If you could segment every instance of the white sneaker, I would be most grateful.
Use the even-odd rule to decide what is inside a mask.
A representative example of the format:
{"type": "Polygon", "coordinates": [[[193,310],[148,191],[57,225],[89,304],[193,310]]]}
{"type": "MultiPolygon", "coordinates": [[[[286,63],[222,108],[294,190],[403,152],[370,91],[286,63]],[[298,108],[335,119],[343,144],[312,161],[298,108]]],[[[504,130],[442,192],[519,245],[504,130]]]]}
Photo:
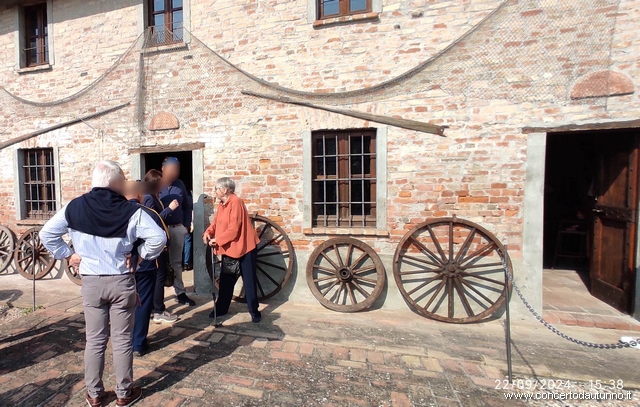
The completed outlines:
{"type": "Polygon", "coordinates": [[[153,319],[154,323],[173,323],[177,321],[177,316],[173,315],[170,313],[166,311],[165,311],[161,313],[154,313],[153,319]]]}
{"type": "Polygon", "coordinates": [[[635,344],[637,345],[631,346],[631,348],[640,349],[640,338],[628,337],[629,336],[624,336],[619,339],[620,344],[621,343],[629,343],[635,341],[639,343],[635,344]]]}

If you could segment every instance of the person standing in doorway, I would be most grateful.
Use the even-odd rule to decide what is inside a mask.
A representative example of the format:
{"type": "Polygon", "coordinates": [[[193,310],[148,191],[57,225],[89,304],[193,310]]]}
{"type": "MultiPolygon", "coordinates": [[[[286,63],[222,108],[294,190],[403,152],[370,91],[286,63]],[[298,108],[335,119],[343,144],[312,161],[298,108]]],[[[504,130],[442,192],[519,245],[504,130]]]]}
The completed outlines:
{"type": "Polygon", "coordinates": [[[82,276],[82,294],[86,332],[85,361],[86,402],[93,407],[102,406],[105,388],[102,379],[105,363],[105,352],[111,336],[115,379],[116,406],[121,407],[131,406],[142,396],[142,389],[133,383],[133,358],[132,335],[137,298],[131,255],[134,244],[138,239],[143,240],[136,252],[141,260],[152,260],[158,257],[166,244],[166,234],[140,206],[127,201],[123,195],[125,183],[124,174],[118,164],[112,161],[101,161],[96,164],[92,177],[92,190],[67,204],[46,223],[40,232],[40,240],[56,259],[68,259],[70,265],[77,268],[82,276]],[[73,250],[62,238],[67,232],[74,244],[73,250]]]}
{"type": "MultiPolygon", "coordinates": [[[[146,191],[142,200],[142,205],[158,213],[165,225],[168,217],[179,205],[178,201],[174,199],[166,208],[157,196],[162,188],[162,172],[152,169],[145,174],[144,181],[146,191]]],[[[153,302],[153,319],[154,323],[172,323],[177,321],[177,316],[171,314],[166,308],[164,301],[164,295],[165,283],[167,276],[168,246],[157,260],[157,268],[153,302]]]]}
{"type": "Polygon", "coordinates": [[[164,207],[168,207],[173,200],[178,200],[179,206],[166,217],[166,223],[169,229],[171,244],[169,250],[169,260],[175,274],[174,283],[174,288],[177,298],[177,303],[193,306],[197,305],[194,301],[186,295],[183,279],[183,257],[185,237],[189,233],[191,225],[192,205],[191,199],[183,182],[179,179],[180,173],[180,161],[175,157],[166,157],[162,164],[162,181],[163,187],[158,195],[164,207]]]}

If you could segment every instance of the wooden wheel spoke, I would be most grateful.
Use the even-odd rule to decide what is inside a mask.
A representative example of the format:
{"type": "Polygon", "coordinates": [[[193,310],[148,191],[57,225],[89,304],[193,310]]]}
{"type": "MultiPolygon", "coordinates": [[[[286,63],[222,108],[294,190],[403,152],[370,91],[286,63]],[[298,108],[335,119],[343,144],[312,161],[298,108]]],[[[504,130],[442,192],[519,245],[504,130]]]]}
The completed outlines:
{"type": "Polygon", "coordinates": [[[461,266],[473,259],[476,258],[480,257],[486,254],[495,248],[496,246],[494,242],[491,242],[478,249],[470,255],[465,258],[461,261],[459,263],[461,266]]]}
{"type": "Polygon", "coordinates": [[[483,276],[471,273],[462,272],[460,273],[462,276],[475,278],[495,284],[504,286],[506,282],[502,281],[493,279],[483,276]]]}
{"type": "Polygon", "coordinates": [[[341,255],[339,251],[338,245],[337,244],[333,246],[335,254],[338,260],[341,269],[342,268],[344,267],[344,263],[342,259],[341,255]]]}
{"type": "Polygon", "coordinates": [[[327,293],[338,284],[338,280],[336,279],[331,285],[327,287],[321,292],[323,297],[326,296],[327,293]]]}
{"type": "Polygon", "coordinates": [[[378,280],[366,278],[355,275],[352,277],[357,280],[372,284],[376,284],[378,280]]]}
{"type": "Polygon", "coordinates": [[[257,264],[257,269],[268,279],[277,287],[281,286],[280,285],[280,283],[279,283],[273,278],[263,269],[258,265],[257,264]]]}
{"type": "Polygon", "coordinates": [[[336,270],[329,269],[318,265],[314,265],[314,269],[317,269],[318,271],[334,275],[336,274],[336,270]]]}
{"type": "Polygon", "coordinates": [[[353,305],[354,305],[357,303],[354,292],[349,283],[346,284],[348,290],[349,296],[353,305]]]}
{"type": "Polygon", "coordinates": [[[256,279],[256,284],[258,289],[263,297],[265,296],[265,293],[259,280],[260,279],[256,279]]]}
{"type": "Polygon", "coordinates": [[[435,267],[442,267],[442,264],[436,263],[435,263],[422,259],[416,257],[411,255],[407,255],[403,256],[403,259],[406,259],[414,261],[420,263],[435,267]]]}
{"type": "Polygon", "coordinates": [[[453,283],[452,279],[448,278],[447,281],[448,311],[448,315],[449,319],[454,317],[454,299],[453,295],[454,291],[453,283]]]}
{"type": "Polygon", "coordinates": [[[279,265],[274,264],[269,262],[263,261],[265,260],[260,260],[259,263],[284,271],[288,270],[287,269],[286,267],[279,265]]]}
{"type": "Polygon", "coordinates": [[[344,282],[341,281],[337,290],[331,297],[330,300],[333,302],[339,303],[341,294],[344,286],[344,282]]]}
{"type": "Polygon", "coordinates": [[[346,257],[345,258],[347,264],[353,264],[349,262],[353,253],[354,246],[353,244],[349,244],[349,248],[348,248],[346,257]]]}
{"type": "Polygon", "coordinates": [[[428,301],[426,305],[422,308],[426,311],[429,307],[437,297],[440,292],[446,283],[446,279],[442,279],[442,280],[438,287],[432,296],[428,301]]]}
{"type": "Polygon", "coordinates": [[[433,263],[429,262],[428,264],[431,264],[439,266],[439,265],[443,264],[441,263],[442,259],[438,258],[438,256],[429,249],[422,243],[416,239],[413,235],[411,235],[408,240],[410,244],[415,246],[429,258],[439,263],[433,263]]]}
{"type": "Polygon", "coordinates": [[[351,266],[355,267],[356,266],[362,262],[362,260],[368,256],[368,253],[365,251],[363,251],[363,252],[357,260],[351,263],[351,266]]]}
{"type": "Polygon", "coordinates": [[[450,223],[449,221],[449,254],[448,259],[450,259],[450,260],[454,258],[454,225],[452,220],[450,223]]]}
{"type": "Polygon", "coordinates": [[[455,278],[454,281],[455,287],[457,291],[467,315],[471,317],[475,315],[472,309],[470,304],[467,299],[462,286],[459,278],[455,278]]]}
{"type": "Polygon", "coordinates": [[[376,265],[374,264],[372,265],[371,265],[357,269],[356,269],[352,271],[354,275],[364,273],[369,271],[376,270],[376,265]]]}
{"type": "Polygon", "coordinates": [[[455,262],[459,262],[460,258],[464,256],[470,247],[476,232],[476,228],[472,228],[460,249],[457,254],[455,258],[455,262]]]}
{"type": "Polygon", "coordinates": [[[442,261],[443,264],[447,263],[448,261],[447,257],[442,248],[431,226],[428,226],[427,229],[431,237],[431,238],[435,245],[439,254],[440,254],[442,261]]]}
{"type": "Polygon", "coordinates": [[[372,294],[363,289],[356,281],[352,280],[351,283],[366,299],[368,297],[372,294]]]}
{"type": "Polygon", "coordinates": [[[494,263],[475,264],[467,266],[463,267],[466,269],[470,269],[488,267],[496,267],[500,266],[501,267],[503,266],[502,262],[496,262],[494,263]]]}
{"type": "Polygon", "coordinates": [[[328,277],[324,277],[318,278],[313,280],[315,283],[324,281],[334,279],[337,277],[333,276],[326,276],[328,277]]]}
{"type": "Polygon", "coordinates": [[[417,270],[411,271],[401,272],[397,273],[402,276],[403,275],[411,275],[427,273],[440,273],[444,270],[441,268],[440,269],[432,270],[431,269],[417,270]]]}
{"type": "Polygon", "coordinates": [[[339,270],[342,268],[336,264],[328,255],[323,252],[321,252],[320,255],[326,259],[331,265],[335,270],[339,270]]]}
{"type": "MultiPolygon", "coordinates": [[[[483,299],[489,304],[493,303],[494,302],[476,288],[471,284],[463,279],[459,280],[466,286],[483,299]]],[[[481,304],[479,304],[483,306],[485,305],[481,304]]]]}
{"type": "Polygon", "coordinates": [[[442,277],[442,274],[439,274],[435,276],[428,279],[407,293],[409,295],[411,295],[423,288],[429,285],[429,284],[437,279],[442,277]]]}
{"type": "Polygon", "coordinates": [[[277,252],[279,251],[275,251],[271,252],[263,253],[259,253],[258,252],[257,257],[266,257],[278,255],[281,255],[285,257],[288,257],[289,252],[287,251],[277,252]]]}
{"type": "Polygon", "coordinates": [[[262,228],[258,237],[259,240],[262,240],[262,238],[265,233],[267,229],[267,228],[271,228],[271,225],[265,223],[265,224],[262,228]]]}

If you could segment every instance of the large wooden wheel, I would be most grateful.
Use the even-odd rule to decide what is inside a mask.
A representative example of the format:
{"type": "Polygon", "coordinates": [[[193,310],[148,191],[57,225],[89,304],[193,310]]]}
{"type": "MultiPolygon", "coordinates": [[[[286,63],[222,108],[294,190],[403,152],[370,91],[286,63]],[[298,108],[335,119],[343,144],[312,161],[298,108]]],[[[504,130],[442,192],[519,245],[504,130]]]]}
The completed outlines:
{"type": "MultiPolygon", "coordinates": [[[[66,259],[64,260],[63,261],[63,265],[65,273],[70,280],[77,285],[81,286],[82,284],[82,278],[78,270],[74,267],[70,266],[68,261],[66,259]]],[[[73,249],[73,245],[70,241],[69,246],[73,249]]]]}
{"type": "Polygon", "coordinates": [[[329,239],[314,250],[308,260],[306,273],[308,286],[313,294],[323,306],[335,311],[344,312],[355,312],[369,308],[376,300],[382,292],[386,280],[384,267],[379,257],[371,247],[356,239],[344,237],[329,239]]]}
{"type": "Polygon", "coordinates": [[[394,256],[394,278],[401,293],[407,302],[421,315],[444,322],[461,323],[475,322],[490,316],[504,304],[506,291],[509,287],[505,284],[504,263],[512,276],[512,266],[503,246],[492,233],[474,223],[453,217],[430,220],[418,225],[407,233],[399,243],[394,256]]]}
{"type": "Polygon", "coordinates": [[[0,272],[4,272],[7,268],[13,258],[16,241],[15,240],[15,236],[12,231],[12,230],[4,226],[0,226],[0,272]]]}
{"type": "MultiPolygon", "coordinates": [[[[283,229],[270,219],[257,215],[252,215],[251,219],[260,241],[257,247],[257,290],[259,302],[268,299],[276,295],[287,283],[291,276],[294,265],[294,252],[292,243],[283,229]]],[[[242,302],[246,302],[243,285],[238,283],[234,300],[242,302]]]]}
{"type": "Polygon", "coordinates": [[[39,233],[40,227],[34,227],[26,231],[20,238],[17,243],[14,255],[17,271],[24,277],[28,279],[33,279],[35,274],[35,279],[40,279],[47,275],[52,269],[55,263],[55,259],[51,253],[47,251],[40,240],[39,233]]]}

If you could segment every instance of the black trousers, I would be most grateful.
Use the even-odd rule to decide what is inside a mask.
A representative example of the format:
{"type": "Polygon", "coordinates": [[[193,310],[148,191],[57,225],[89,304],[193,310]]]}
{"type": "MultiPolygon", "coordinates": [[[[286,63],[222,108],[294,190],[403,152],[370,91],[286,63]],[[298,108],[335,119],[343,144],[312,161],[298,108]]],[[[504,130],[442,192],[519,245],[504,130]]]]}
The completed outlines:
{"type": "Polygon", "coordinates": [[[163,252],[157,259],[158,266],[156,274],[156,280],[153,297],[153,312],[158,314],[165,311],[164,296],[164,285],[166,278],[168,256],[168,252],[163,252]]]}
{"type": "Polygon", "coordinates": [[[147,271],[143,272],[136,272],[135,275],[137,293],[139,297],[139,302],[136,307],[133,331],[132,335],[133,351],[145,351],[148,347],[148,343],[147,339],[149,328],[151,314],[153,309],[154,291],[154,287],[156,283],[156,271],[147,271]]]}
{"type": "MultiPolygon", "coordinates": [[[[243,256],[239,259],[241,272],[248,309],[252,317],[260,317],[261,315],[258,309],[257,282],[256,268],[257,256],[257,250],[255,249],[243,256]]],[[[237,281],[238,277],[223,273],[221,272],[219,286],[219,296],[216,305],[217,316],[225,315],[228,311],[233,295],[234,288],[237,281]]]]}

